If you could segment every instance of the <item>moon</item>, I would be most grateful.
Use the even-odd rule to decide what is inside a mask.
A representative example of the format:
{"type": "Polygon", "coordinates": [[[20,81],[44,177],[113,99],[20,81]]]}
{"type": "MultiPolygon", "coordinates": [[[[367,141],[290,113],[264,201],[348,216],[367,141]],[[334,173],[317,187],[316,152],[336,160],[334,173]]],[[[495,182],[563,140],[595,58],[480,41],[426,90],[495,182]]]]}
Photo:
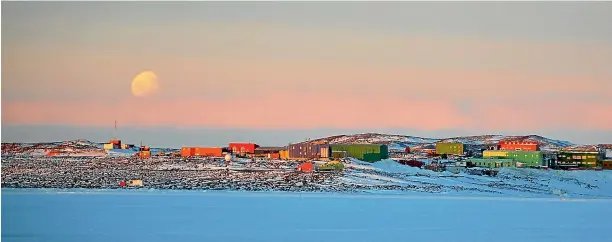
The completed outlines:
{"type": "Polygon", "coordinates": [[[151,71],[144,71],[134,77],[131,87],[132,94],[137,97],[143,97],[151,95],[157,93],[160,89],[158,81],[156,74],[151,71]]]}

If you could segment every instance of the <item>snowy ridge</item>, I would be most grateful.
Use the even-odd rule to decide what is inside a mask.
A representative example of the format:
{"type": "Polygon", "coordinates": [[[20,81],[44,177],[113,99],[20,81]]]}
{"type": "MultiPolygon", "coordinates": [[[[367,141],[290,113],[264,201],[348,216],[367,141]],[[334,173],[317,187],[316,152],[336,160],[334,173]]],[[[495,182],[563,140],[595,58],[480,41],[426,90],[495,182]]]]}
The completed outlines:
{"type": "Polygon", "coordinates": [[[495,145],[501,140],[507,139],[529,141],[535,141],[539,143],[542,150],[558,150],[573,145],[573,143],[567,141],[555,140],[536,135],[516,136],[492,135],[468,136],[456,137],[439,139],[410,136],[370,133],[363,133],[365,134],[344,135],[340,135],[317,139],[311,142],[316,142],[334,144],[352,143],[357,144],[387,144],[391,150],[396,149],[402,149],[406,147],[414,147],[419,148],[439,142],[460,142],[465,144],[478,146],[495,145]]]}

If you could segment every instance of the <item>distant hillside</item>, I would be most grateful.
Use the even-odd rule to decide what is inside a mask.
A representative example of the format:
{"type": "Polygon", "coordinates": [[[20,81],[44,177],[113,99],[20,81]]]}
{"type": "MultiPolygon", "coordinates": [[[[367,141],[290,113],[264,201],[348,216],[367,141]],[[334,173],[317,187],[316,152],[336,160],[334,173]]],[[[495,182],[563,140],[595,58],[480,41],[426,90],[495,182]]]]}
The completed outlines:
{"type": "MultiPolygon", "coordinates": [[[[551,139],[536,135],[520,136],[486,135],[457,137],[440,139],[409,136],[372,133],[365,133],[363,134],[343,135],[331,136],[310,141],[315,142],[335,144],[349,143],[364,144],[385,144],[389,146],[390,150],[399,150],[408,147],[416,149],[439,142],[459,142],[471,145],[471,147],[477,149],[496,144],[503,139],[515,139],[533,141],[539,142],[542,150],[547,151],[555,151],[570,146],[575,145],[570,142],[551,139]]],[[[132,155],[135,151],[133,150],[119,150],[107,151],[103,150],[102,143],[98,143],[86,140],[73,140],[71,141],[31,143],[2,143],[2,154],[18,154],[39,156],[43,156],[51,152],[55,152],[61,154],[96,156],[132,155]]],[[[155,148],[151,148],[152,154],[156,154],[159,152],[176,152],[178,149],[155,148]]]]}
{"type": "Polygon", "coordinates": [[[418,148],[438,142],[459,142],[475,146],[484,146],[497,144],[500,140],[507,139],[512,139],[539,142],[542,150],[558,150],[575,144],[567,141],[554,140],[537,135],[519,136],[489,135],[455,137],[439,139],[399,135],[382,134],[374,133],[363,133],[365,134],[341,135],[333,136],[312,140],[312,142],[317,142],[335,144],[347,143],[366,144],[386,144],[392,149],[404,149],[405,147],[418,148]]]}
{"type": "MultiPolygon", "coordinates": [[[[137,151],[133,149],[125,150],[112,150],[108,151],[103,149],[103,144],[81,139],[81,140],[62,141],[52,142],[28,143],[2,143],[2,154],[15,154],[37,156],[44,156],[51,152],[63,155],[78,156],[99,156],[103,157],[108,155],[113,156],[128,156],[132,155],[137,151]]],[[[151,148],[151,153],[154,155],[160,152],[168,153],[169,152],[176,152],[178,149],[164,148],[151,148]]]]}
{"type": "Polygon", "coordinates": [[[64,154],[74,154],[86,152],[91,152],[95,153],[104,154],[104,150],[102,148],[102,144],[93,142],[86,140],[73,140],[71,141],[45,142],[37,143],[2,143],[2,154],[13,154],[36,155],[45,155],[49,152],[56,152],[64,154]]]}

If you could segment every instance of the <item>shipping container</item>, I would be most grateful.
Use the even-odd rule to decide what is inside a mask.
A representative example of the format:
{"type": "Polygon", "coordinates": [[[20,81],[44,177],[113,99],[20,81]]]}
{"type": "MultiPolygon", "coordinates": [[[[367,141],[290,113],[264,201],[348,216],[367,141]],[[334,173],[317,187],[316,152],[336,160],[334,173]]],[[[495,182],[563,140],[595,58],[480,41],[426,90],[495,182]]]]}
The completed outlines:
{"type": "Polygon", "coordinates": [[[440,142],[442,143],[436,143],[436,153],[439,155],[464,155],[464,145],[461,143],[446,143],[440,142]]]}
{"type": "Polygon", "coordinates": [[[331,147],[332,152],[345,151],[347,156],[366,161],[371,162],[378,161],[384,159],[389,159],[388,147],[387,145],[375,144],[332,144],[331,147]]]}
{"type": "Polygon", "coordinates": [[[255,153],[255,149],[259,147],[257,144],[251,143],[229,143],[229,147],[232,153],[240,154],[244,154],[243,155],[248,153],[252,154],[255,153]]]}
{"type": "Polygon", "coordinates": [[[272,159],[280,159],[280,153],[268,153],[270,154],[266,154],[268,155],[267,158],[272,159]]]}
{"type": "Polygon", "coordinates": [[[285,159],[289,159],[289,154],[288,150],[281,150],[280,152],[279,150],[279,155],[280,159],[287,160],[285,159]]]}
{"type": "Polygon", "coordinates": [[[321,154],[322,148],[327,147],[328,152],[332,149],[329,149],[329,145],[324,144],[302,143],[292,144],[288,145],[289,159],[313,159],[320,158],[324,156],[329,157],[329,154],[321,154]]]}
{"type": "Polygon", "coordinates": [[[534,141],[509,140],[503,140],[499,142],[499,144],[500,150],[517,151],[538,151],[539,149],[539,143],[534,141]]]}
{"type": "Polygon", "coordinates": [[[205,157],[209,156],[214,157],[221,157],[222,155],[222,148],[218,147],[194,147],[193,150],[193,156],[201,156],[205,157]]]}
{"type": "Polygon", "coordinates": [[[504,158],[508,157],[508,151],[492,150],[487,150],[483,151],[483,157],[486,158],[504,158]]]}

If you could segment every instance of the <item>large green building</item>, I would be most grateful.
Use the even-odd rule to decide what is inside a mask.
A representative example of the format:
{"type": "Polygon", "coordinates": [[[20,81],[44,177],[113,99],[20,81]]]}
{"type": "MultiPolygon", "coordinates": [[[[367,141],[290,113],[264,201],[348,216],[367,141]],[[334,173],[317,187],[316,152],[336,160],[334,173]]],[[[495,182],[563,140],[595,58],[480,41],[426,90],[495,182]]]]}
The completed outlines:
{"type": "Polygon", "coordinates": [[[388,145],[370,144],[331,144],[332,153],[342,151],[346,151],[347,156],[350,157],[369,162],[379,161],[383,159],[387,159],[389,157],[388,152],[388,145]]]}
{"type": "Polygon", "coordinates": [[[471,162],[476,166],[481,167],[495,168],[510,167],[516,167],[516,161],[515,161],[511,159],[493,159],[489,158],[481,159],[474,158],[470,158],[466,161],[471,162]]]}
{"type": "Polygon", "coordinates": [[[508,153],[507,158],[519,162],[524,163],[524,166],[528,167],[549,166],[545,162],[543,157],[543,153],[540,151],[508,151],[508,153]]]}
{"type": "Polygon", "coordinates": [[[590,168],[598,166],[598,160],[599,152],[595,151],[560,151],[557,155],[557,165],[561,167],[581,167],[590,168]]]}
{"type": "Polygon", "coordinates": [[[439,155],[464,155],[464,145],[461,143],[436,143],[436,153],[439,155]]]}

